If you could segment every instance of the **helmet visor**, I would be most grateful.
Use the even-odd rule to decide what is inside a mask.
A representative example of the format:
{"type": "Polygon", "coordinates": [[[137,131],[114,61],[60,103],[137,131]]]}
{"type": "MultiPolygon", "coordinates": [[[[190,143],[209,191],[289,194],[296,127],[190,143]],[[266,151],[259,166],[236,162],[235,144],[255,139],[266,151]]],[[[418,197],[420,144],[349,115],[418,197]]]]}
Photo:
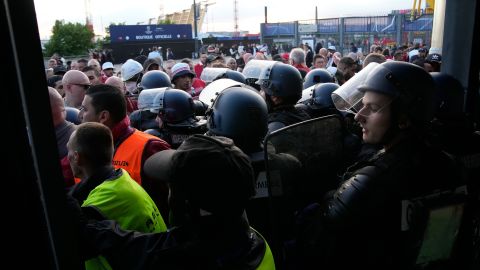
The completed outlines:
{"type": "Polygon", "coordinates": [[[158,91],[153,100],[152,106],[148,109],[150,109],[150,112],[157,114],[163,109],[164,109],[165,91],[168,89],[166,88],[161,88],[160,91],[158,91]]]}
{"type": "Polygon", "coordinates": [[[380,64],[373,62],[356,74],[349,80],[332,93],[332,99],[334,103],[336,108],[340,111],[342,111],[356,114],[363,106],[361,101],[365,93],[358,90],[359,86],[363,85],[368,75],[375,67],[380,64]]]}
{"type": "Polygon", "coordinates": [[[200,77],[200,79],[207,83],[207,84],[212,82],[219,78],[220,78],[225,75],[228,69],[226,68],[211,68],[205,67],[207,68],[204,68],[200,77]]]}
{"type": "Polygon", "coordinates": [[[209,84],[200,92],[199,99],[201,101],[209,107],[213,104],[214,101],[222,91],[228,88],[235,86],[241,86],[241,87],[245,86],[245,85],[239,82],[229,79],[223,78],[224,79],[219,79],[214,81],[209,84]]]}
{"type": "Polygon", "coordinates": [[[313,91],[315,87],[315,85],[313,85],[307,88],[302,91],[302,95],[300,99],[297,103],[305,103],[307,101],[312,99],[313,91]]]}
{"type": "Polygon", "coordinates": [[[148,89],[141,91],[138,97],[138,109],[141,110],[150,110],[154,105],[154,101],[155,97],[161,90],[166,88],[155,88],[151,89],[148,89]]]}
{"type": "Polygon", "coordinates": [[[255,60],[250,60],[245,66],[242,72],[247,79],[253,78],[254,79],[259,79],[261,75],[264,68],[269,67],[271,68],[277,61],[265,60],[257,60],[253,59],[255,60]]]}

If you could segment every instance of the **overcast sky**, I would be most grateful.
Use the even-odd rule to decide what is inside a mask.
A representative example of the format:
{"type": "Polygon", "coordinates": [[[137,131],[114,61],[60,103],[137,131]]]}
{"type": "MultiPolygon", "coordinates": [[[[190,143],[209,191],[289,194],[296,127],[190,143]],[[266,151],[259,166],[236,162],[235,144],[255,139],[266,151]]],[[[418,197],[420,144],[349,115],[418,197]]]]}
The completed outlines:
{"type": "MultiPolygon", "coordinates": [[[[311,0],[283,1],[277,0],[238,0],[239,30],[246,30],[252,33],[260,33],[260,23],[264,22],[264,6],[268,7],[268,22],[279,22],[314,19],[316,5],[318,8],[318,18],[325,18],[364,15],[386,15],[392,10],[413,8],[413,0],[331,0],[327,1],[311,0]]],[[[94,29],[97,34],[102,34],[105,28],[111,23],[137,24],[138,22],[147,23],[149,18],[157,18],[160,14],[160,8],[163,2],[164,13],[166,14],[190,8],[194,0],[177,0],[173,1],[157,0],[135,0],[131,1],[121,0],[90,0],[94,29]]],[[[85,0],[34,0],[41,39],[46,39],[51,33],[51,29],[54,24],[55,20],[63,20],[67,22],[76,22],[85,23],[85,0]]],[[[208,7],[201,32],[214,31],[233,31],[234,0],[209,0],[213,4],[208,7]]]]}

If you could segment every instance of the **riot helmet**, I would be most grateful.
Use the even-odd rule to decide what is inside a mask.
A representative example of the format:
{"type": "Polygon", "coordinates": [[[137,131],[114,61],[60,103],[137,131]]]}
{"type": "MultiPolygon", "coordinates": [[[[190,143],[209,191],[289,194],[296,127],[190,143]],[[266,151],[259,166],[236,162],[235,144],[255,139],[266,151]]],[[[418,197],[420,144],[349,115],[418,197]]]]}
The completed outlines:
{"type": "Polygon", "coordinates": [[[335,90],[339,88],[339,85],[334,83],[321,83],[315,85],[313,90],[312,93],[312,97],[309,103],[309,104],[312,108],[321,110],[332,109],[336,109],[331,95],[335,90]]]}
{"type": "Polygon", "coordinates": [[[158,124],[155,119],[156,119],[157,114],[149,111],[154,107],[154,100],[156,95],[163,90],[168,88],[155,88],[151,89],[147,89],[140,92],[137,102],[138,110],[133,112],[129,115],[130,121],[130,125],[135,128],[140,130],[144,130],[154,128],[158,128],[158,124]]]}
{"type": "Polygon", "coordinates": [[[255,90],[249,88],[234,86],[226,89],[220,93],[207,113],[207,126],[211,134],[228,137],[234,140],[235,144],[247,153],[258,151],[268,129],[268,115],[267,106],[264,100],[255,90]]]}
{"type": "Polygon", "coordinates": [[[412,121],[422,124],[431,120],[434,114],[434,83],[432,78],[429,73],[422,68],[410,63],[393,61],[389,61],[376,66],[367,77],[363,85],[359,86],[358,89],[361,92],[371,91],[389,96],[393,98],[392,107],[398,113],[406,113],[412,121]]]}
{"type": "Polygon", "coordinates": [[[267,67],[270,67],[276,63],[277,61],[264,60],[260,60],[252,59],[246,64],[242,72],[246,79],[246,84],[258,90],[260,90],[260,86],[256,83],[258,80],[261,74],[263,69],[267,67]]]}
{"type": "Polygon", "coordinates": [[[307,73],[307,74],[304,80],[303,87],[303,89],[306,89],[311,86],[320,83],[333,83],[335,82],[334,78],[330,72],[325,69],[314,69],[307,73]]]}
{"type": "Polygon", "coordinates": [[[70,107],[66,106],[65,108],[66,114],[66,120],[72,123],[77,125],[81,123],[81,119],[79,119],[79,114],[80,110],[76,109],[78,108],[70,107]]]}
{"type": "Polygon", "coordinates": [[[233,70],[227,70],[225,74],[225,78],[226,78],[245,84],[246,82],[246,78],[243,74],[243,73],[233,70]]]}
{"type": "Polygon", "coordinates": [[[159,88],[166,87],[172,87],[169,76],[164,72],[159,70],[152,70],[150,71],[149,71],[144,74],[140,83],[140,87],[144,90],[145,89],[159,88]]]}
{"type": "Polygon", "coordinates": [[[301,75],[299,71],[293,66],[274,61],[273,65],[264,67],[259,77],[259,80],[256,82],[266,94],[271,96],[286,97],[298,97],[299,100],[302,94],[303,84],[303,80],[301,75]]]}
{"type": "Polygon", "coordinates": [[[189,94],[182,90],[176,89],[161,89],[155,97],[153,101],[153,105],[150,111],[157,114],[162,121],[167,124],[179,124],[185,121],[192,120],[196,121],[195,114],[194,103],[192,98],[189,94]]]}
{"type": "Polygon", "coordinates": [[[435,109],[437,114],[459,114],[463,113],[465,95],[465,91],[461,83],[457,79],[450,75],[445,73],[435,72],[431,72],[430,74],[432,77],[435,84],[435,93],[434,97],[435,109]]]}
{"type": "Polygon", "coordinates": [[[161,92],[168,88],[166,87],[162,88],[158,88],[146,89],[140,92],[139,96],[138,97],[137,106],[139,110],[151,110],[155,105],[155,97],[161,92]]]}
{"type": "Polygon", "coordinates": [[[244,87],[245,85],[237,81],[232,80],[230,79],[223,78],[216,80],[207,85],[201,92],[199,96],[199,100],[203,102],[208,107],[210,107],[218,95],[224,90],[231,87],[235,86],[244,87]]]}
{"type": "Polygon", "coordinates": [[[194,100],[194,107],[195,115],[198,116],[205,116],[205,114],[209,106],[200,100],[194,100]]]}

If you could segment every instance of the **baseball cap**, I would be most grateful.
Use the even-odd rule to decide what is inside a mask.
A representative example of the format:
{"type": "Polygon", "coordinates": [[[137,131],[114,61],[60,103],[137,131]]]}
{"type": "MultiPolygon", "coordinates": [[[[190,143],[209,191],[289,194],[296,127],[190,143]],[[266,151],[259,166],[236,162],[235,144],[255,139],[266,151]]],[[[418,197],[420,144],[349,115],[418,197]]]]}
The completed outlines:
{"type": "Polygon", "coordinates": [[[111,62],[105,62],[102,66],[102,70],[110,69],[114,69],[113,63],[111,62]]]}
{"type": "Polygon", "coordinates": [[[429,54],[426,59],[427,62],[435,62],[440,63],[442,62],[442,58],[440,54],[434,53],[433,54],[429,54]]]}
{"type": "Polygon", "coordinates": [[[189,201],[198,207],[214,214],[229,215],[235,215],[242,214],[247,202],[255,194],[255,182],[253,169],[249,158],[239,148],[234,145],[233,140],[225,137],[200,135],[196,134],[184,140],[177,150],[163,150],[153,155],[145,161],[144,170],[147,177],[159,181],[166,181],[183,191],[189,201]]]}
{"type": "Polygon", "coordinates": [[[68,70],[64,75],[62,79],[62,84],[74,84],[85,85],[89,85],[91,84],[89,79],[87,75],[84,73],[80,71],[76,70],[68,70]]]}
{"type": "Polygon", "coordinates": [[[178,63],[174,65],[171,70],[172,74],[172,78],[171,82],[173,83],[174,80],[179,77],[184,75],[188,75],[192,77],[192,78],[196,76],[195,75],[190,69],[190,66],[186,63],[178,63]]]}
{"type": "Polygon", "coordinates": [[[134,76],[143,71],[143,66],[138,62],[132,59],[128,59],[122,66],[121,68],[121,72],[123,81],[128,81],[128,80],[133,78],[134,76]]]}

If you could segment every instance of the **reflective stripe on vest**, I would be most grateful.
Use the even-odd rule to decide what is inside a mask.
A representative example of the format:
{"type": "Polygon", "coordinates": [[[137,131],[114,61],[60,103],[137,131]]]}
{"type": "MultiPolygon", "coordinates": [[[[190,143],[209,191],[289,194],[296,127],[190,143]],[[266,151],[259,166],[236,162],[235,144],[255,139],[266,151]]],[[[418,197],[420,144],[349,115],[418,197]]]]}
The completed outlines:
{"type": "Polygon", "coordinates": [[[142,156],[146,145],[148,141],[153,140],[158,140],[158,138],[154,136],[135,130],[135,132],[133,133],[120,144],[116,150],[114,157],[112,162],[115,168],[121,168],[127,171],[134,180],[141,185],[142,181],[141,177],[142,161],[142,156]]]}
{"type": "Polygon", "coordinates": [[[265,238],[257,231],[254,228],[250,227],[254,232],[264,240],[265,244],[265,252],[262,260],[256,269],[259,270],[273,270],[275,269],[275,265],[273,255],[269,246],[265,238]]]}

